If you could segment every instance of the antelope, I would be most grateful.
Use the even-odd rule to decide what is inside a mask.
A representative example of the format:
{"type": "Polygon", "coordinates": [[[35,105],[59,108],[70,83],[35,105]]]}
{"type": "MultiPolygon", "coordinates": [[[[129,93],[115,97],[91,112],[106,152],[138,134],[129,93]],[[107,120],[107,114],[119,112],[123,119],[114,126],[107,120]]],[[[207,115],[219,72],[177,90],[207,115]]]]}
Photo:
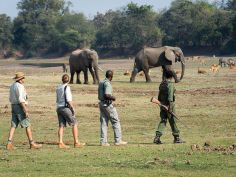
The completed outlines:
{"type": "Polygon", "coordinates": [[[123,75],[128,76],[130,75],[130,71],[126,70],[123,75]]]}
{"type": "Polygon", "coordinates": [[[213,64],[210,69],[213,73],[218,72],[219,72],[220,65],[214,64],[213,64]]]}

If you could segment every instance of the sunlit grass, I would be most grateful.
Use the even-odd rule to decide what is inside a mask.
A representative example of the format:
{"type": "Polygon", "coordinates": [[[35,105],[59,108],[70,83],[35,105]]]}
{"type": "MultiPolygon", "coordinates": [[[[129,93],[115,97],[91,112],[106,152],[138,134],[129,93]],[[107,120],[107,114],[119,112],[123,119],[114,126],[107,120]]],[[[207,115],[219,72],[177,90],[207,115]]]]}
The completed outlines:
{"type": "MultiPolygon", "coordinates": [[[[176,85],[177,92],[176,99],[176,114],[182,119],[178,123],[182,138],[188,143],[180,145],[174,145],[170,129],[168,125],[162,138],[164,144],[159,146],[152,143],[159,120],[159,107],[150,103],[150,97],[157,95],[158,87],[161,81],[161,68],[155,68],[151,70],[152,83],[145,83],[144,76],[138,76],[133,84],[129,83],[129,76],[123,76],[126,67],[132,69],[133,61],[123,64],[123,60],[116,61],[117,67],[109,60],[101,60],[102,69],[115,69],[115,74],[112,82],[114,93],[117,99],[115,103],[121,122],[123,133],[123,139],[128,141],[129,145],[122,147],[113,146],[113,135],[111,126],[109,126],[109,141],[112,145],[111,147],[105,148],[99,146],[99,110],[97,106],[97,85],[71,85],[79,126],[79,138],[82,142],[86,142],[88,146],[82,149],[74,149],[72,145],[73,141],[70,127],[66,128],[64,140],[72,147],[68,150],[59,150],[55,144],[57,140],[57,129],[58,125],[56,113],[55,96],[55,90],[61,79],[62,68],[58,66],[52,67],[34,67],[27,65],[19,65],[19,63],[64,63],[64,58],[57,61],[51,60],[8,61],[0,62],[1,71],[0,96],[0,116],[1,120],[0,127],[0,176],[129,176],[222,176],[233,177],[236,173],[235,153],[226,155],[221,152],[208,152],[202,151],[192,152],[190,145],[195,144],[203,145],[206,141],[210,141],[213,146],[229,146],[236,143],[236,121],[235,117],[236,101],[236,73],[226,68],[221,69],[218,73],[214,74],[209,71],[209,65],[218,61],[210,60],[203,67],[208,70],[207,75],[198,75],[197,70],[199,63],[190,61],[186,65],[186,71],[182,82],[176,85]],[[9,87],[13,80],[14,73],[19,70],[26,72],[26,88],[29,95],[30,111],[34,140],[44,143],[43,148],[37,151],[29,150],[24,129],[17,129],[14,138],[16,149],[12,151],[5,151],[4,146],[7,139],[11,113],[8,97],[9,87]]],[[[100,79],[104,78],[104,72],[100,72],[100,79]]],[[[93,83],[90,76],[89,81],[93,83]]]]}

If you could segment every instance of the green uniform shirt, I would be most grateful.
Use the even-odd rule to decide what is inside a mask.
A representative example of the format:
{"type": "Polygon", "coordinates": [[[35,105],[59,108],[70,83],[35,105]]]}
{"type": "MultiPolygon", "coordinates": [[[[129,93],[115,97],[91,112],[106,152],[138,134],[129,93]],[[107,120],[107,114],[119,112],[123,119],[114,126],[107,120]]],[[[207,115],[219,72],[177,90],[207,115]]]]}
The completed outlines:
{"type": "Polygon", "coordinates": [[[104,80],[99,83],[98,92],[98,98],[100,101],[104,101],[105,100],[104,95],[104,94],[108,94],[112,95],[112,86],[109,80],[110,79],[105,78],[104,80]]]}
{"type": "Polygon", "coordinates": [[[160,85],[159,88],[159,92],[158,99],[161,103],[165,105],[169,105],[171,103],[169,102],[174,102],[175,100],[174,96],[175,92],[175,90],[174,83],[169,80],[165,80],[167,81],[163,81],[160,85]]]}

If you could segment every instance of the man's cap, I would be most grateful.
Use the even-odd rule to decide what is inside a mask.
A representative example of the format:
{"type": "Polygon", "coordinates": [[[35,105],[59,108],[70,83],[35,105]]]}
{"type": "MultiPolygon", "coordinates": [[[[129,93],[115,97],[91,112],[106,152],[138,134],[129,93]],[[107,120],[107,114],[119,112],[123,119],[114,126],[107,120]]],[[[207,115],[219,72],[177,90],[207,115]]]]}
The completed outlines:
{"type": "Polygon", "coordinates": [[[25,78],[25,74],[22,72],[17,72],[16,74],[15,72],[15,77],[13,79],[16,81],[18,81],[25,78]]]}

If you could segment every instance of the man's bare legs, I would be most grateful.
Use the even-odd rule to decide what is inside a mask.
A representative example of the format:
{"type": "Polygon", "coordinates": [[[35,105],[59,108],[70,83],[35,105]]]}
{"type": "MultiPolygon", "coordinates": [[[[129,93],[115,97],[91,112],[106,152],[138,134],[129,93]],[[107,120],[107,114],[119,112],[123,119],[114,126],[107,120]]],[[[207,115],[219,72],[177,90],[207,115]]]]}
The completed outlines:
{"type": "Polygon", "coordinates": [[[78,140],[78,127],[76,123],[72,128],[72,132],[74,140],[74,144],[78,144],[79,143],[78,140]]]}

